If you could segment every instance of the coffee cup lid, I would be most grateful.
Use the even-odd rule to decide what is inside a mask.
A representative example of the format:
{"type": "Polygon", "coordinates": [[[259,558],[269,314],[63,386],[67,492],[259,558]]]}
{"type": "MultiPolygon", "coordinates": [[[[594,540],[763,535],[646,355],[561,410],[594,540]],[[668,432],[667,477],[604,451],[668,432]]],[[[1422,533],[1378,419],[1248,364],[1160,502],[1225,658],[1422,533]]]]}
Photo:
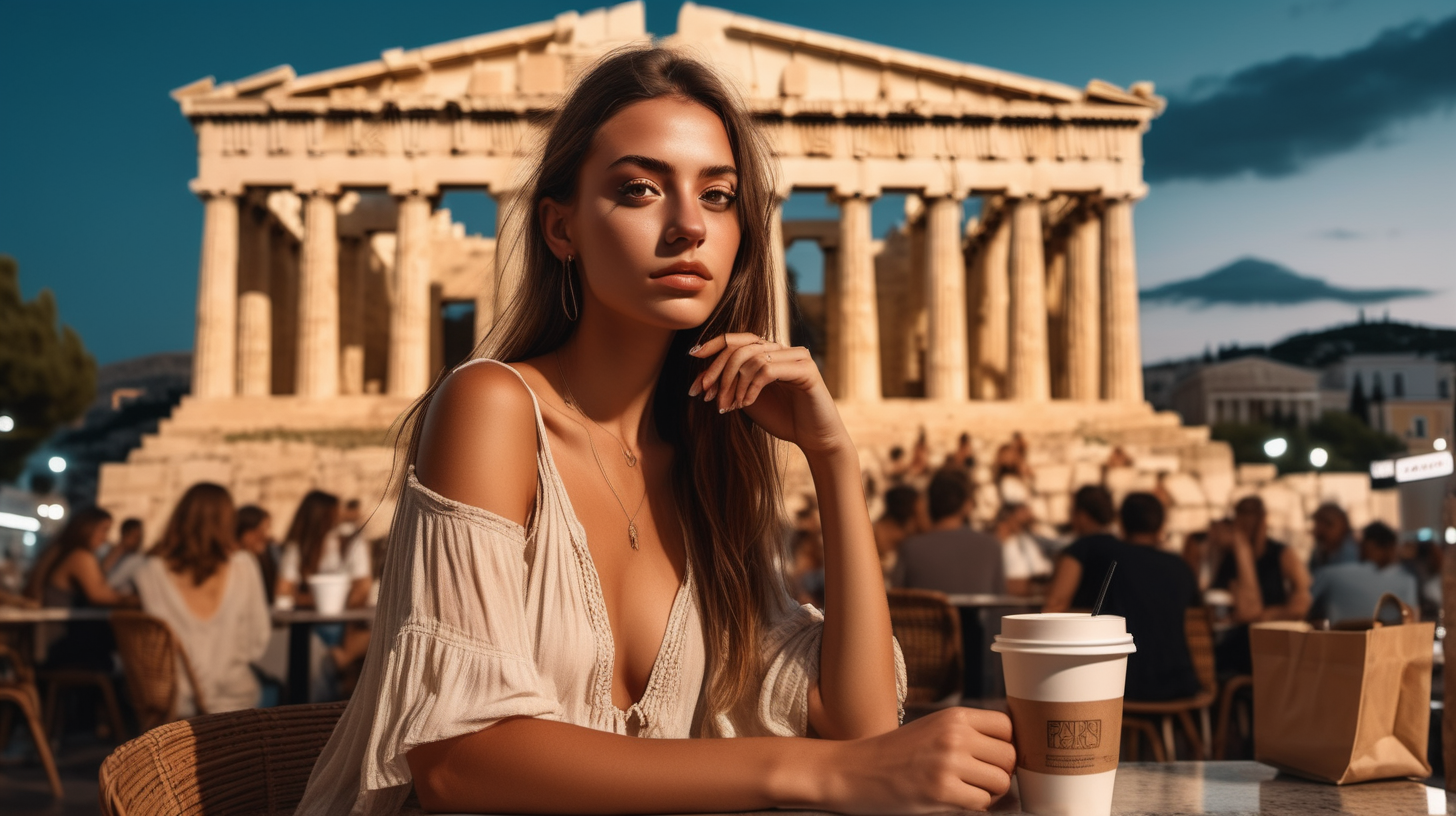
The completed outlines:
{"type": "Polygon", "coordinates": [[[1128,637],[1125,618],[1114,615],[1101,615],[1095,616],[1085,613],[1029,613],[1003,616],[1001,620],[1001,636],[1006,639],[1020,641],[1034,641],[1059,644],[1073,644],[1117,640],[1128,637]]]}

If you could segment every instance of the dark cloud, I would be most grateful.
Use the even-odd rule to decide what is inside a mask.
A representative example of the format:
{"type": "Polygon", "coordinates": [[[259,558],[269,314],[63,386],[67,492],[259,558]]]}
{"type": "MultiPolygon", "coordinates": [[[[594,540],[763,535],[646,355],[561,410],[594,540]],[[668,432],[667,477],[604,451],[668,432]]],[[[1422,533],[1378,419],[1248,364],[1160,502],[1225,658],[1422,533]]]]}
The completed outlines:
{"type": "Polygon", "coordinates": [[[1337,227],[1324,230],[1315,233],[1315,237],[1328,240],[1345,241],[1361,240],[1366,237],[1363,233],[1343,227],[1337,227]]]}
{"type": "Polygon", "coordinates": [[[1166,114],[1154,122],[1145,140],[1146,177],[1150,182],[1183,179],[1215,180],[1250,173],[1267,179],[1297,173],[1315,159],[1356,148],[1378,137],[1390,124],[1446,107],[1456,100],[1456,15],[1434,24],[1416,23],[1385,31],[1365,47],[1331,57],[1293,56],[1247,68],[1195,94],[1171,96],[1166,114]]]}
{"type": "Polygon", "coordinates": [[[1141,291],[1140,296],[1142,301],[1207,306],[1222,304],[1285,306],[1323,300],[1331,300],[1354,304],[1370,304],[1402,298],[1428,296],[1431,291],[1413,288],[1351,289],[1332,285],[1318,278],[1301,275],[1279,264],[1260,259],[1245,257],[1197,278],[1173,282],[1141,291]]]}

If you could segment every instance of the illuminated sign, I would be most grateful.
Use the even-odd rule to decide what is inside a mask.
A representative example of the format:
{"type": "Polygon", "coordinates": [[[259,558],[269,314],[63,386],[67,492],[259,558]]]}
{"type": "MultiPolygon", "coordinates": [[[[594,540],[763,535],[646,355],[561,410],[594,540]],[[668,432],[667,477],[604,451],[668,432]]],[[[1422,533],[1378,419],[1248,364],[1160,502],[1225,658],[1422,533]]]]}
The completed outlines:
{"type": "MultiPolygon", "coordinates": [[[[1394,477],[1397,483],[1402,483],[1451,476],[1454,470],[1452,453],[1448,451],[1441,451],[1432,453],[1401,458],[1394,461],[1395,469],[1394,477]]],[[[1375,468],[1372,463],[1372,473],[1375,468]]]]}
{"type": "Polygon", "coordinates": [[[1396,466],[1394,460],[1377,460],[1370,463],[1370,477],[1374,480],[1393,480],[1396,475],[1396,466]]]}

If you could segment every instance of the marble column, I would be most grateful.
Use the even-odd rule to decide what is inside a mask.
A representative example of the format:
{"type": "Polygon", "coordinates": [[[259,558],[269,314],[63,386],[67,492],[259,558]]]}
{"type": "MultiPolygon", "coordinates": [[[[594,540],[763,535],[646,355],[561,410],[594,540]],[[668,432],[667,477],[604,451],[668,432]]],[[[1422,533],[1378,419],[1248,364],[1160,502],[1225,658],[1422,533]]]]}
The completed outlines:
{"type": "Polygon", "coordinates": [[[298,396],[318,398],[337,396],[339,389],[339,256],[335,195],[315,191],[304,195],[304,232],[299,277],[298,333],[295,392],[298,396]]]}
{"type": "Polygon", "coordinates": [[[231,397],[235,392],[239,218],[239,205],[237,196],[225,193],[208,192],[202,194],[204,201],[204,226],[199,273],[193,370],[192,395],[201,398],[231,397]]]}
{"type": "Polygon", "coordinates": [[[924,377],[926,397],[932,399],[966,400],[969,393],[967,357],[968,353],[965,286],[965,274],[961,244],[961,203],[957,198],[947,196],[928,199],[926,213],[926,249],[925,300],[928,311],[928,331],[924,377]]]}
{"type": "Polygon", "coordinates": [[[1009,283],[1010,303],[1008,327],[1008,361],[1006,398],[1020,401],[1046,401],[1050,395],[1048,361],[1045,269],[1041,207],[1037,198],[1025,197],[1012,200],[1010,206],[1011,235],[1009,265],[1009,283]]]}
{"type": "Polygon", "coordinates": [[[342,394],[355,395],[364,393],[365,332],[364,319],[366,277],[368,272],[368,255],[370,251],[367,236],[348,239],[341,244],[339,272],[340,374],[340,390],[342,394]]]}
{"type": "Polygon", "coordinates": [[[271,357],[272,349],[271,244],[272,225],[268,210],[263,206],[248,207],[249,240],[252,245],[250,262],[240,268],[237,341],[238,393],[244,396],[269,396],[272,391],[271,357]]]}
{"type": "MultiPolygon", "coordinates": [[[[484,322],[488,324],[485,331],[501,316],[517,292],[523,276],[526,250],[525,228],[529,220],[525,207],[520,205],[521,199],[520,191],[506,190],[492,190],[491,194],[495,200],[497,209],[496,218],[495,293],[493,310],[484,322]]],[[[477,337],[483,337],[481,316],[477,315],[477,337]]]]}
{"type": "Polygon", "coordinates": [[[411,397],[420,395],[428,386],[430,345],[428,334],[431,321],[429,312],[431,273],[430,231],[431,203],[425,194],[414,192],[400,198],[397,233],[397,248],[390,318],[391,324],[388,375],[388,394],[411,397]]]}
{"type": "Polygon", "coordinates": [[[774,335],[771,339],[785,345],[790,345],[791,308],[782,219],[783,200],[775,196],[770,217],[770,256],[771,260],[770,273],[773,290],[775,317],[774,335]]]}
{"type": "Polygon", "coordinates": [[[1010,227],[1008,213],[1003,209],[988,225],[980,247],[975,255],[973,287],[977,295],[975,306],[975,340],[976,356],[972,369],[974,397],[983,400],[997,400],[1006,397],[1006,376],[1008,360],[1008,320],[1009,298],[1008,264],[1010,241],[1010,227]]]}
{"type": "Polygon", "coordinates": [[[1100,281],[1101,255],[1101,221],[1097,213],[1084,205],[1084,212],[1073,223],[1068,241],[1067,257],[1066,320],[1067,348],[1067,399],[1080,401],[1095,401],[1101,397],[1101,304],[1100,281]]]}
{"type": "Polygon", "coordinates": [[[878,312],[871,226],[871,198],[858,195],[839,199],[841,210],[839,222],[839,294],[837,306],[840,330],[836,341],[829,351],[837,360],[837,398],[854,401],[872,401],[881,399],[878,312]]]}
{"type": "Polygon", "coordinates": [[[1143,389],[1140,347],[1137,280],[1132,218],[1132,201],[1124,198],[1108,200],[1104,207],[1102,230],[1102,381],[1102,396],[1109,401],[1134,402],[1143,400],[1143,389]]]}

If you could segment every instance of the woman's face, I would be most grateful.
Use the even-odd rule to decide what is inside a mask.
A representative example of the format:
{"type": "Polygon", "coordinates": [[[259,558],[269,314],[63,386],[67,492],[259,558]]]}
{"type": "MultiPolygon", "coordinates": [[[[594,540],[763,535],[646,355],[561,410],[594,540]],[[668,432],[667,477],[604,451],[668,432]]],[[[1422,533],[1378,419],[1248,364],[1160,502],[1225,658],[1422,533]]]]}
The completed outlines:
{"type": "Polygon", "coordinates": [[[736,200],[738,179],[731,145],[721,120],[705,106],[677,97],[664,97],[635,103],[619,111],[601,126],[579,170],[576,198],[565,206],[548,199],[542,202],[542,223],[553,250],[561,257],[574,255],[588,310],[600,304],[608,310],[646,324],[674,330],[696,327],[707,319],[726,289],[739,245],[741,230],[736,200]]]}
{"type": "Polygon", "coordinates": [[[93,528],[88,546],[93,551],[97,551],[105,544],[109,537],[112,526],[112,521],[108,519],[96,524],[93,528]]]}

